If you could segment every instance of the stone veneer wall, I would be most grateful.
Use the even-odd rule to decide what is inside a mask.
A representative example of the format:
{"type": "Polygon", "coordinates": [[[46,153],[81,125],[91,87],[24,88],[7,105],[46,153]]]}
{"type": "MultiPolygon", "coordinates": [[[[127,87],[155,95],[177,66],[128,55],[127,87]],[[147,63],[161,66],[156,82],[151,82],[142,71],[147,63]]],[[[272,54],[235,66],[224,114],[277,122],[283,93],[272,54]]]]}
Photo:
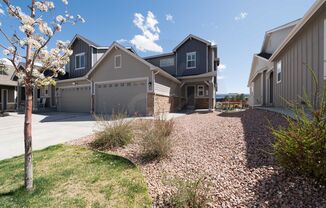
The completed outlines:
{"type": "Polygon", "coordinates": [[[149,93],[147,97],[147,113],[148,115],[152,115],[160,113],[171,112],[175,112],[179,110],[180,110],[180,98],[178,97],[171,96],[155,95],[151,93],[149,93]]]}
{"type": "MultiPolygon", "coordinates": [[[[207,98],[196,98],[195,101],[195,108],[198,109],[208,109],[209,107],[209,100],[211,99],[207,98]]],[[[214,108],[214,99],[211,100],[212,104],[211,102],[211,107],[214,108]]]]}

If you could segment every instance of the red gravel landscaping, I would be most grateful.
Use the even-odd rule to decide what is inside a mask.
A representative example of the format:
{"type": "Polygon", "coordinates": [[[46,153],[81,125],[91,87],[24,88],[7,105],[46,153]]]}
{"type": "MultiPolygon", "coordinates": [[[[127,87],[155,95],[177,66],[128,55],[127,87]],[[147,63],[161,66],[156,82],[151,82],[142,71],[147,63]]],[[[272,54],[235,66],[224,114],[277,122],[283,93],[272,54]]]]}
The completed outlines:
{"type": "Polygon", "coordinates": [[[276,165],[274,158],[271,154],[272,150],[271,145],[274,141],[269,127],[286,126],[286,122],[280,114],[258,110],[248,110],[243,112],[221,113],[195,113],[175,119],[175,129],[172,134],[173,150],[170,157],[159,162],[143,163],[139,159],[139,146],[137,142],[115,152],[130,159],[139,165],[147,180],[151,195],[154,199],[159,195],[170,191],[170,187],[164,184],[166,178],[182,177],[189,178],[205,177],[211,183],[211,190],[209,194],[214,198],[211,207],[326,207],[326,189],[312,180],[286,173],[276,165]]]}

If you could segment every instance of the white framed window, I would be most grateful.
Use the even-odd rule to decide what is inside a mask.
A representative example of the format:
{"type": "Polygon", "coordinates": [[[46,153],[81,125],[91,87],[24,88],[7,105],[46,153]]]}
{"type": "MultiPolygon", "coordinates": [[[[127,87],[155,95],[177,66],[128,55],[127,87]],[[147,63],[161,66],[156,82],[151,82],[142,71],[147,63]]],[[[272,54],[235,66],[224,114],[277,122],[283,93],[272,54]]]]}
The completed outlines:
{"type": "Polygon", "coordinates": [[[165,58],[160,60],[160,67],[165,67],[174,66],[174,58],[173,57],[171,58],[165,58]]]}
{"type": "Polygon", "coordinates": [[[197,96],[201,97],[204,96],[204,85],[198,85],[197,88],[197,96]]]}
{"type": "Polygon", "coordinates": [[[85,68],[85,64],[86,62],[85,57],[85,53],[78,53],[80,54],[76,54],[75,57],[75,68],[76,70],[83,69],[85,68]]]}
{"type": "Polygon", "coordinates": [[[324,21],[324,80],[326,80],[326,18],[324,21]]]}
{"type": "Polygon", "coordinates": [[[196,52],[189,52],[191,53],[187,53],[186,56],[186,68],[189,69],[196,68],[196,52]]]}
{"type": "Polygon", "coordinates": [[[280,61],[278,62],[277,63],[277,83],[280,83],[282,79],[282,62],[280,61]]]}
{"type": "Polygon", "coordinates": [[[122,62],[121,64],[122,60],[120,59],[122,59],[121,55],[118,55],[114,56],[114,68],[121,68],[122,62]]]}

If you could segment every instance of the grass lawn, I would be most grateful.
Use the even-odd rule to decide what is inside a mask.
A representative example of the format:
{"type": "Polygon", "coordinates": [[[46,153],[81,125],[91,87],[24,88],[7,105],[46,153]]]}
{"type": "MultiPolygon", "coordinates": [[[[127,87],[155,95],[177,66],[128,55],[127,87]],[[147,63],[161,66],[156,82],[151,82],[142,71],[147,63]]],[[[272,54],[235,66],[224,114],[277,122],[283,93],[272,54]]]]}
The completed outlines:
{"type": "Polygon", "coordinates": [[[147,187],[143,177],[139,169],[128,160],[118,156],[96,152],[79,147],[62,145],[56,145],[43,150],[34,152],[34,191],[30,193],[25,192],[23,187],[24,161],[22,156],[6,160],[0,161],[0,207],[34,207],[107,207],[151,207],[151,199],[148,193],[147,187]]]}

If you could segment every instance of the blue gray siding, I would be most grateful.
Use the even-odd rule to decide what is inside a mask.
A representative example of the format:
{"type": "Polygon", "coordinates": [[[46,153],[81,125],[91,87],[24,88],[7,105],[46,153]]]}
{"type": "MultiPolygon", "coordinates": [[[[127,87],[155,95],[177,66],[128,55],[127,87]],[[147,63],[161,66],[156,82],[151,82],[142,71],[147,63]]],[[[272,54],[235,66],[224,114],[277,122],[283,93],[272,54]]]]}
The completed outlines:
{"type": "Polygon", "coordinates": [[[176,53],[177,61],[177,76],[181,76],[194,75],[202,74],[207,72],[207,67],[208,57],[207,59],[208,53],[208,48],[206,44],[202,42],[195,39],[194,39],[186,41],[182,46],[181,46],[177,49],[176,53]],[[196,68],[190,69],[186,69],[186,54],[190,52],[196,52],[196,68]]]}
{"type": "Polygon", "coordinates": [[[163,56],[147,59],[146,60],[152,64],[159,67],[167,72],[173,76],[176,76],[176,63],[175,56],[173,55],[169,55],[167,56],[163,56]],[[160,60],[165,59],[167,58],[174,58],[174,66],[165,67],[161,67],[160,64],[160,60]]]}
{"type": "Polygon", "coordinates": [[[74,43],[72,44],[71,48],[73,51],[73,53],[71,57],[70,58],[70,62],[68,68],[69,74],[69,78],[72,78],[84,76],[91,68],[92,66],[92,47],[83,41],[79,39],[76,39],[74,43]],[[85,58],[86,62],[85,65],[86,65],[85,69],[83,69],[75,70],[75,55],[80,53],[85,53],[85,58]]]}

